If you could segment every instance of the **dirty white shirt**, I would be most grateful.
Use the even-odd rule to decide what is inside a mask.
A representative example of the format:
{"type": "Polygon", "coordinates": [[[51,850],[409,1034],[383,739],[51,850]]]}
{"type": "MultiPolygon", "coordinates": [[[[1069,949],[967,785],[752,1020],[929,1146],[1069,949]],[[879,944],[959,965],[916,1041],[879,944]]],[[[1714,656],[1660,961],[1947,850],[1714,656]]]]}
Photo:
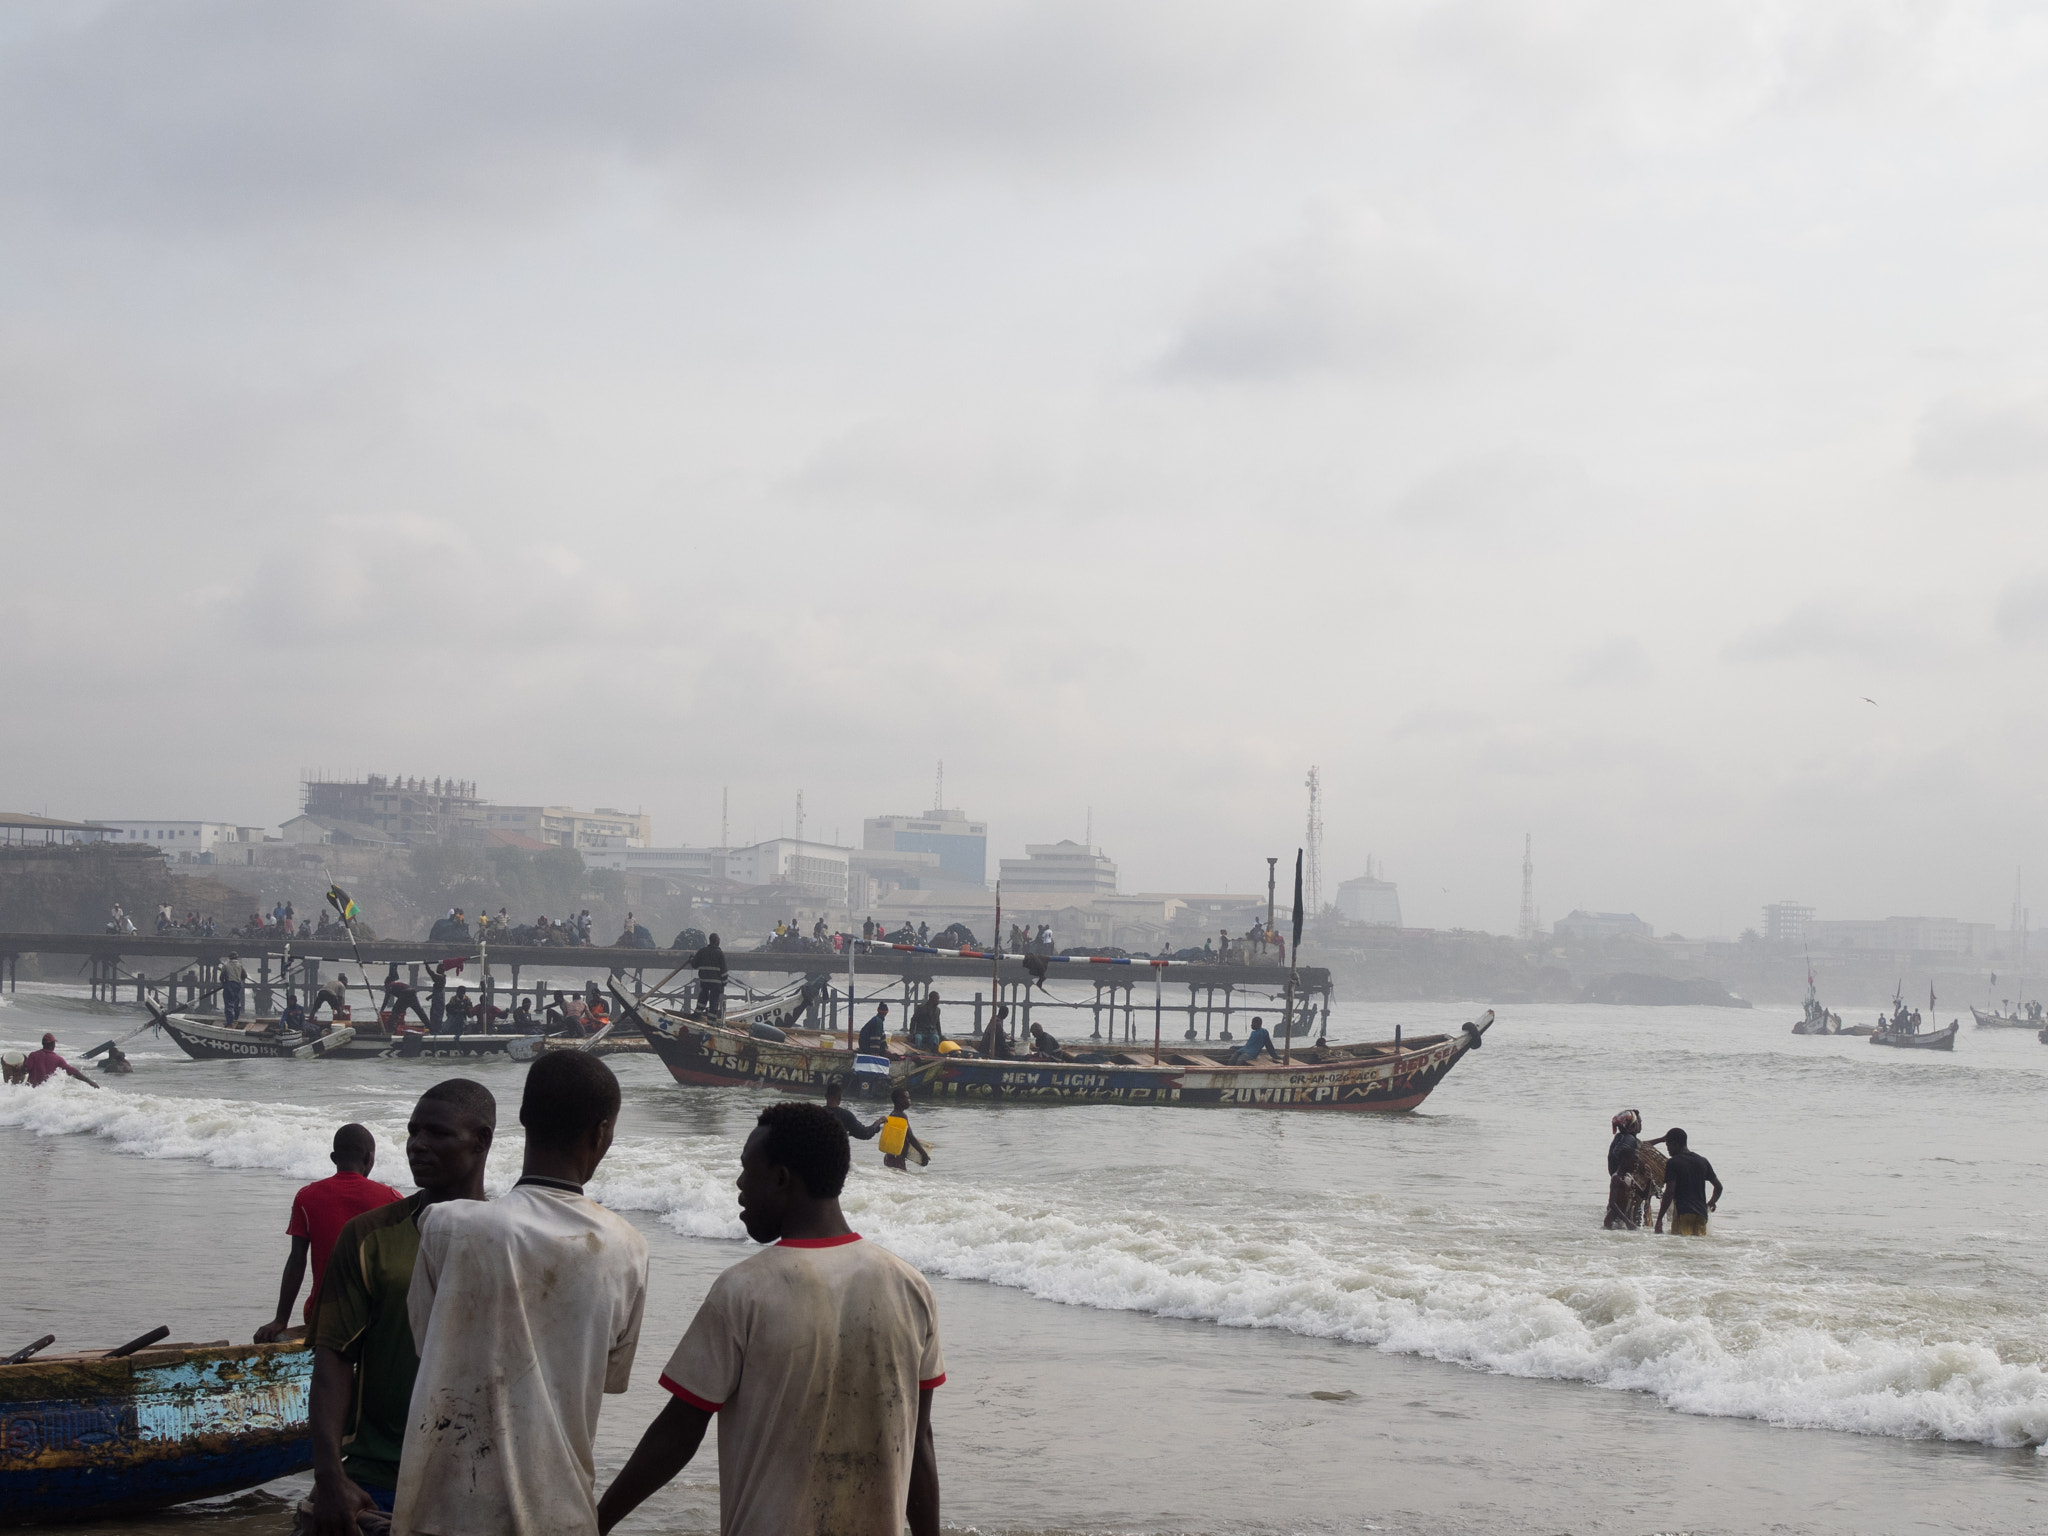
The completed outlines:
{"type": "Polygon", "coordinates": [[[695,1406],[717,1414],[722,1536],[899,1536],[904,1528],[920,1393],[945,1382],[934,1298],[926,1281],[911,1265],[874,1243],[851,1236],[821,1240],[784,1240],[729,1268],[716,1279],[661,1378],[661,1386],[695,1406]]]}
{"type": "Polygon", "coordinates": [[[642,1320],[648,1271],[648,1246],[635,1227],[586,1196],[546,1185],[524,1183],[493,1202],[439,1202],[422,1210],[420,1246],[407,1303],[420,1359],[401,1455],[392,1531],[400,1536],[595,1536],[597,1520],[592,1447],[603,1393],[626,1391],[642,1320]]]}

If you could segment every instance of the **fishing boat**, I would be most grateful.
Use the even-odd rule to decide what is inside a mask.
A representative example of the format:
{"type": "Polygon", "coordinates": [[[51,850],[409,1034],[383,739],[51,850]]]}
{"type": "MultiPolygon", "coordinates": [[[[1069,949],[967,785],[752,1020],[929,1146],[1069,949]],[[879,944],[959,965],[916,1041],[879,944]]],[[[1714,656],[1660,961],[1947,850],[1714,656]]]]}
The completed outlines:
{"type": "Polygon", "coordinates": [[[251,1059],[313,1059],[329,1056],[376,1053],[387,1046],[382,1043],[370,1051],[351,1050],[357,1037],[352,1026],[343,1025],[317,1036],[301,1031],[283,1032],[273,1026],[247,1028],[189,1015],[167,1014],[157,1011],[157,1022],[180,1049],[196,1060],[251,1059]]]}
{"type": "Polygon", "coordinates": [[[1923,1050],[1952,1051],[1959,1031],[1959,1020],[1952,1020],[1950,1025],[1942,1029],[1924,1030],[1908,1025],[1904,1028],[1892,1022],[1874,1031],[1869,1037],[1869,1044],[1923,1050]]]}
{"type": "Polygon", "coordinates": [[[1233,1049],[1190,1046],[1061,1051],[1056,1058],[994,1059],[959,1050],[938,1053],[908,1049],[902,1037],[892,1037],[890,1057],[861,1055],[841,1035],[772,1026],[772,1039],[750,1027],[668,1011],[647,998],[636,1003],[613,988],[622,1017],[634,1021],[674,1079],[690,1086],[765,1086],[792,1093],[820,1095],[837,1080],[848,1097],[884,1097],[900,1086],[918,1100],[1079,1104],[1083,1103],[1401,1111],[1416,1108],[1466,1052],[1478,1047],[1495,1018],[1491,1010],[1452,1033],[1366,1044],[1312,1047],[1294,1051],[1292,1061],[1236,1065],[1233,1049]]]}
{"type": "Polygon", "coordinates": [[[2007,1014],[1970,1007],[1976,1024],[1979,1028],[2016,1028],[2041,1030],[2048,1022],[2041,1013],[2039,1004],[2029,1004],[2026,1011],[2013,1014],[2007,1014]]]}
{"type": "Polygon", "coordinates": [[[307,1419],[313,1354],[301,1344],[154,1343],[169,1331],[162,1329],[118,1349],[46,1355],[0,1366],[0,1523],[17,1525],[114,1519],[241,1490],[310,1468],[312,1458],[307,1419]]]}
{"type": "Polygon", "coordinates": [[[1795,1035],[1820,1035],[1842,1033],[1842,1018],[1819,1003],[1813,970],[1809,959],[1808,978],[1808,991],[1805,999],[1802,1018],[1794,1024],[1792,1031],[1795,1035]]]}

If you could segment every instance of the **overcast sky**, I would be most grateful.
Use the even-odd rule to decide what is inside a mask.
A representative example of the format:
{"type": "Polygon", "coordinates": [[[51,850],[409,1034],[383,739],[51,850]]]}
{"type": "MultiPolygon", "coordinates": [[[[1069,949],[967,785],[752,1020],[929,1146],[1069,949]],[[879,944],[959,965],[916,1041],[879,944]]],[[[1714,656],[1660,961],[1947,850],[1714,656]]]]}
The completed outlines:
{"type": "Polygon", "coordinates": [[[1663,931],[1735,933],[1780,897],[1841,917],[1931,912],[2004,923],[2019,865],[2048,901],[2048,287],[2048,16],[2032,5],[1840,3],[923,3],[276,4],[274,0],[17,1],[0,19],[0,469],[9,561],[0,625],[9,656],[0,806],[68,815],[283,820],[302,769],[471,776],[489,798],[646,808],[661,842],[711,842],[729,783],[735,837],[790,831],[800,788],[814,837],[928,806],[934,765],[1001,855],[1094,827],[1130,889],[1250,888],[1301,840],[1307,766],[1323,769],[1329,885],[1381,858],[1412,924],[1512,929],[1529,831],[1547,920],[1576,906],[1635,910],[1663,931]]]}

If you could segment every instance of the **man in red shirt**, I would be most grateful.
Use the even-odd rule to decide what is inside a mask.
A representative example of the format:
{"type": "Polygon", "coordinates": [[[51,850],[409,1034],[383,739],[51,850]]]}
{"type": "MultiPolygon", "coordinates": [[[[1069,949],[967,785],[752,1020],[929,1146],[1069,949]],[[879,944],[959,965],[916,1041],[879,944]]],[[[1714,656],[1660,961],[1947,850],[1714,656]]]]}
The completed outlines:
{"type": "Polygon", "coordinates": [[[354,1216],[403,1199],[397,1190],[367,1177],[375,1162],[375,1141],[369,1129],[353,1122],[336,1130],[331,1156],[338,1173],[297,1191],[286,1233],[293,1241],[283,1273],[275,1318],[257,1329],[255,1343],[270,1343],[291,1331],[290,1314],[311,1257],[313,1280],[303,1316],[311,1321],[330,1255],[342,1227],[354,1216]]]}
{"type": "Polygon", "coordinates": [[[73,1067],[55,1051],[56,1037],[51,1033],[45,1033],[42,1038],[42,1048],[28,1055],[25,1066],[28,1087],[38,1087],[61,1071],[97,1089],[101,1085],[73,1067]]]}

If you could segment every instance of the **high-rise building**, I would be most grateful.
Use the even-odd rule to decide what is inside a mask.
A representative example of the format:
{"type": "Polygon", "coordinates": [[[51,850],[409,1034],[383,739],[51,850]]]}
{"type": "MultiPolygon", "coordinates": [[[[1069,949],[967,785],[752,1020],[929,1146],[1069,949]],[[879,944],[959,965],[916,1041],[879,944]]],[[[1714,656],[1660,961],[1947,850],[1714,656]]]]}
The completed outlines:
{"type": "Polygon", "coordinates": [[[1815,915],[1814,907],[1794,902],[1782,901],[1769,904],[1764,907],[1762,936],[1767,943],[1793,945],[1805,943],[1809,937],[1815,915]]]}
{"type": "Polygon", "coordinates": [[[1063,840],[1055,844],[1026,845],[1027,859],[1000,861],[1000,883],[1005,899],[1049,893],[1113,895],[1117,888],[1117,866],[1093,846],[1063,840]]]}
{"type": "Polygon", "coordinates": [[[371,775],[360,781],[336,781],[314,776],[303,781],[305,813],[321,822],[343,821],[368,828],[404,844],[450,841],[460,833],[481,828],[483,803],[477,796],[475,782],[371,775]]]}
{"type": "Polygon", "coordinates": [[[936,809],[921,816],[891,815],[865,819],[863,845],[865,850],[937,855],[937,869],[916,878],[916,889],[930,883],[986,887],[987,824],[967,820],[962,809],[936,809]]]}
{"type": "Polygon", "coordinates": [[[1370,861],[1367,875],[1338,884],[1336,904],[1339,913],[1348,920],[1368,925],[1398,928],[1402,925],[1397,885],[1382,878],[1373,870],[1370,861]]]}

